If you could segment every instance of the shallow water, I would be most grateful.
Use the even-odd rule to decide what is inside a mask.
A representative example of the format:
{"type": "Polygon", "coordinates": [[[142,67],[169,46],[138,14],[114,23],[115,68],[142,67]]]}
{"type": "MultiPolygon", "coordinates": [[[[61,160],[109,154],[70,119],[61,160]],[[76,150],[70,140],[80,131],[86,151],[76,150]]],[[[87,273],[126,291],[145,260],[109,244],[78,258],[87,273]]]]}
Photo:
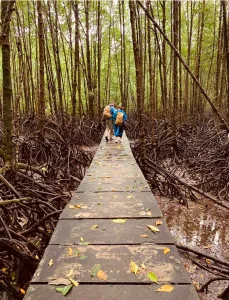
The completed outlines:
{"type": "MultiPolygon", "coordinates": [[[[197,203],[190,201],[188,210],[185,206],[178,204],[176,200],[171,201],[170,199],[155,195],[160,206],[171,233],[178,244],[180,244],[191,247],[217,257],[225,261],[229,261],[229,210],[221,207],[207,199],[202,199],[197,203]]],[[[186,255],[182,255],[185,267],[189,273],[192,281],[199,287],[209,279],[215,277],[215,275],[197,267],[188,259],[186,255]]],[[[200,294],[200,299],[204,299],[213,300],[218,299],[217,295],[223,291],[227,286],[228,282],[224,281],[212,283],[209,287],[209,292],[207,295],[203,293],[200,294]]]]}

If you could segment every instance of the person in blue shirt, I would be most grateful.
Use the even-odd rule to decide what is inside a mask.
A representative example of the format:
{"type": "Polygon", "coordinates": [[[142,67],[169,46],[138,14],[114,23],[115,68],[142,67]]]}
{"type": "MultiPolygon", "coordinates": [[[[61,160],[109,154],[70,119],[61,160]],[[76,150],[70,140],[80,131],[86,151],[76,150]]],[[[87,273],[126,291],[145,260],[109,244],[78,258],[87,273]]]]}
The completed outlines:
{"type": "Polygon", "coordinates": [[[114,127],[114,116],[116,112],[115,106],[115,102],[114,104],[113,102],[109,104],[110,108],[110,110],[111,118],[107,119],[106,120],[106,127],[105,138],[108,143],[109,138],[111,141],[113,137],[114,127]]]}
{"type": "Polygon", "coordinates": [[[120,104],[117,109],[113,116],[115,121],[114,128],[114,134],[116,138],[115,143],[121,142],[122,134],[123,136],[124,127],[124,123],[127,119],[127,115],[124,110],[122,105],[120,104]]]}

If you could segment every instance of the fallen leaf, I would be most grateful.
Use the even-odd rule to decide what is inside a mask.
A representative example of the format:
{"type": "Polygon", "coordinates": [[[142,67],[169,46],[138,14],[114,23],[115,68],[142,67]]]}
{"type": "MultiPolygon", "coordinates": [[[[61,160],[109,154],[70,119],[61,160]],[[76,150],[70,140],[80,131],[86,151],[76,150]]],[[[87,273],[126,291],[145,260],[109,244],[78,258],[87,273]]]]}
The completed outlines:
{"type": "Polygon", "coordinates": [[[58,292],[61,292],[63,296],[66,296],[73,286],[73,284],[69,284],[71,285],[68,285],[64,287],[60,287],[56,288],[57,293],[58,292]]]}
{"type": "Polygon", "coordinates": [[[134,262],[132,261],[131,260],[130,267],[131,272],[133,272],[136,276],[136,274],[139,269],[138,265],[134,262]]]}
{"type": "Polygon", "coordinates": [[[48,264],[50,268],[53,264],[53,259],[51,259],[48,264]]]}
{"type": "Polygon", "coordinates": [[[157,292],[170,292],[174,290],[174,286],[170,285],[166,284],[168,285],[164,285],[160,287],[160,288],[155,291],[157,292]]]}
{"type": "Polygon", "coordinates": [[[69,279],[74,286],[78,286],[80,284],[78,282],[74,280],[70,277],[69,278],[69,279]]]}
{"type": "Polygon", "coordinates": [[[142,234],[144,235],[140,235],[141,237],[146,238],[149,236],[146,234],[142,234]]]}
{"type": "Polygon", "coordinates": [[[115,219],[113,220],[112,221],[112,222],[117,223],[124,223],[127,221],[124,219],[115,219]]]}
{"type": "Polygon", "coordinates": [[[70,203],[69,208],[74,209],[74,205],[71,205],[70,203]]]}
{"type": "Polygon", "coordinates": [[[99,227],[98,226],[98,225],[93,225],[89,228],[93,230],[99,227]]]}
{"type": "Polygon", "coordinates": [[[107,275],[104,271],[100,270],[99,270],[97,274],[97,277],[102,280],[106,281],[107,277],[107,275]]]}
{"type": "Polygon", "coordinates": [[[91,271],[91,275],[92,277],[96,275],[101,269],[101,265],[100,264],[96,264],[92,267],[91,271]]]}
{"type": "Polygon", "coordinates": [[[75,207],[77,208],[81,208],[81,204],[76,204],[75,207]]]}
{"type": "Polygon", "coordinates": [[[68,255],[71,256],[73,252],[72,248],[70,247],[68,247],[68,255]]]}
{"type": "Polygon", "coordinates": [[[205,260],[207,264],[211,264],[213,262],[209,259],[207,259],[205,260]]]}
{"type": "Polygon", "coordinates": [[[80,253],[79,249],[76,249],[74,253],[74,255],[79,256],[80,254],[80,253]]]}
{"type": "Polygon", "coordinates": [[[80,255],[80,259],[83,260],[87,258],[89,256],[84,255],[80,255]]]}
{"type": "Polygon", "coordinates": [[[80,237],[80,241],[83,242],[84,242],[84,241],[83,237],[80,237]]]}
{"type": "Polygon", "coordinates": [[[147,275],[148,279],[153,282],[156,282],[157,284],[157,278],[156,274],[155,274],[152,272],[148,272],[147,275]]]}
{"type": "Polygon", "coordinates": [[[117,199],[118,197],[117,196],[113,196],[111,197],[117,199]]]}
{"type": "Polygon", "coordinates": [[[160,224],[164,223],[160,220],[158,220],[155,222],[156,226],[162,225],[160,224]]]}
{"type": "Polygon", "coordinates": [[[67,285],[71,284],[70,280],[69,280],[65,278],[59,278],[48,282],[49,285],[67,285]]]}
{"type": "Polygon", "coordinates": [[[39,256],[37,255],[34,257],[38,260],[39,260],[39,256]]]}
{"type": "Polygon", "coordinates": [[[71,277],[73,274],[73,269],[71,269],[67,275],[67,277],[71,277]]]}
{"type": "Polygon", "coordinates": [[[142,211],[137,214],[144,216],[148,214],[144,211],[142,211]]]}
{"type": "Polygon", "coordinates": [[[20,287],[20,292],[23,294],[25,294],[25,290],[21,288],[20,287]]]}
{"type": "Polygon", "coordinates": [[[156,227],[151,225],[147,225],[148,228],[152,230],[151,231],[155,233],[155,232],[159,232],[160,230],[156,227]]]}
{"type": "Polygon", "coordinates": [[[147,214],[148,216],[152,216],[152,212],[148,211],[147,214]]]}
{"type": "Polygon", "coordinates": [[[111,191],[115,191],[115,189],[113,188],[111,188],[111,191]]]}
{"type": "Polygon", "coordinates": [[[140,266],[141,268],[146,269],[146,267],[144,263],[143,262],[140,266]]]}
{"type": "Polygon", "coordinates": [[[80,242],[79,245],[82,245],[86,246],[90,244],[90,242],[80,242]]]}
{"type": "Polygon", "coordinates": [[[199,282],[193,281],[192,280],[193,285],[198,289],[200,289],[200,285],[199,282]]]}
{"type": "Polygon", "coordinates": [[[133,196],[131,195],[126,197],[129,199],[133,198],[133,196]]]}
{"type": "Polygon", "coordinates": [[[170,248],[166,248],[168,247],[164,248],[164,254],[166,254],[170,252],[170,248]]]}
{"type": "Polygon", "coordinates": [[[4,272],[8,269],[6,268],[5,268],[0,269],[4,272]]]}

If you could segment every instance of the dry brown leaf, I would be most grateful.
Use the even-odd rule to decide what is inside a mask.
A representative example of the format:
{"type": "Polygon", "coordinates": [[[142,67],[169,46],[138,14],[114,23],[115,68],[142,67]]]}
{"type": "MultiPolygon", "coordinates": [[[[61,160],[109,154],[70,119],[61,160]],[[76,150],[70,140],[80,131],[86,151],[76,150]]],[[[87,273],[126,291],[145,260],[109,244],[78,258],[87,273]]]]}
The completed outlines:
{"type": "Polygon", "coordinates": [[[107,275],[104,271],[100,270],[99,270],[97,274],[97,277],[102,280],[106,281],[107,279],[107,275]]]}
{"type": "Polygon", "coordinates": [[[155,222],[156,226],[162,225],[160,224],[164,223],[160,220],[158,220],[155,222]]]}
{"type": "Polygon", "coordinates": [[[209,259],[207,259],[205,260],[207,264],[211,264],[213,262],[209,259]]]}
{"type": "Polygon", "coordinates": [[[140,235],[141,237],[146,238],[149,236],[146,234],[142,234],[144,235],[140,235]]]}

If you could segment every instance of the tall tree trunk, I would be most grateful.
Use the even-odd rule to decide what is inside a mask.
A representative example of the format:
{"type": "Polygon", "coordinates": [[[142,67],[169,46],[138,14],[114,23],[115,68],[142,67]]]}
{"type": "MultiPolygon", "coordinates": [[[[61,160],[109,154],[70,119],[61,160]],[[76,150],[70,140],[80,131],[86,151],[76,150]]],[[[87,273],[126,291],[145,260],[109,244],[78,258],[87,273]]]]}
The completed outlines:
{"type": "Polygon", "coordinates": [[[2,151],[1,155],[3,155],[6,164],[11,165],[12,163],[13,152],[12,139],[12,111],[11,107],[12,95],[11,76],[10,59],[10,42],[9,38],[10,34],[10,19],[13,8],[15,1],[1,1],[1,13],[2,37],[1,35],[2,41],[2,63],[3,85],[2,89],[3,91],[3,132],[2,151]]]}
{"type": "Polygon", "coordinates": [[[223,23],[224,41],[224,45],[226,61],[227,70],[226,75],[227,79],[226,98],[227,96],[226,104],[227,116],[227,121],[229,121],[229,54],[228,37],[228,32],[227,15],[227,7],[226,9],[227,2],[223,0],[221,0],[222,4],[223,19],[223,23]]]}
{"type": "MultiPolygon", "coordinates": [[[[175,53],[173,51],[173,111],[172,120],[173,132],[175,136],[177,122],[178,110],[178,59],[175,53]]],[[[178,29],[179,24],[179,20],[178,1],[174,1],[173,4],[173,40],[174,46],[177,50],[178,48],[178,44],[179,40],[178,39],[178,35],[179,27],[178,29]]]]}
{"type": "Polygon", "coordinates": [[[38,19],[38,25],[39,45],[39,71],[40,69],[39,76],[39,89],[38,108],[39,128],[40,131],[43,137],[44,132],[44,128],[45,110],[45,98],[44,91],[45,87],[44,78],[44,54],[45,56],[44,49],[44,33],[43,20],[42,7],[42,3],[41,1],[37,1],[38,19]]]}
{"type": "Polygon", "coordinates": [[[142,68],[142,52],[141,54],[142,49],[140,45],[141,38],[140,40],[139,34],[141,34],[139,30],[139,26],[137,26],[139,23],[137,19],[136,10],[136,6],[134,1],[129,1],[130,15],[131,27],[132,33],[133,47],[135,63],[136,74],[136,78],[137,100],[137,109],[139,121],[139,135],[141,147],[141,159],[144,160],[145,156],[145,141],[144,137],[143,116],[143,94],[144,96],[143,89],[144,89],[143,84],[142,77],[143,79],[142,68]]]}

